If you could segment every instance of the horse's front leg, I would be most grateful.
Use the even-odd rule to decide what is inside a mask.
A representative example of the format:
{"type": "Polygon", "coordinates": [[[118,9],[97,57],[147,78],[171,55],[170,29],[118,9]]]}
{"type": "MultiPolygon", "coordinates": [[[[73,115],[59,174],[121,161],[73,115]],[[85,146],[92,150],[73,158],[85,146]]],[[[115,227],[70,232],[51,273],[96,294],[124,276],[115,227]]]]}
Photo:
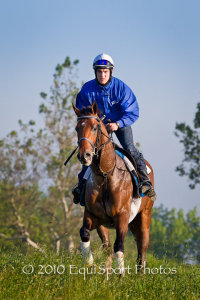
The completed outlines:
{"type": "Polygon", "coordinates": [[[114,250],[116,258],[116,262],[117,268],[120,268],[120,273],[123,274],[124,274],[124,241],[126,234],[128,230],[128,225],[129,217],[127,213],[122,214],[118,215],[115,217],[116,231],[116,239],[114,245],[114,250]]]}
{"type": "Polygon", "coordinates": [[[93,263],[93,256],[91,252],[90,245],[90,231],[98,227],[98,223],[96,218],[90,214],[87,210],[85,210],[84,215],[83,221],[83,225],[80,230],[81,244],[81,248],[82,256],[85,261],[88,265],[92,265],[93,263]]]}

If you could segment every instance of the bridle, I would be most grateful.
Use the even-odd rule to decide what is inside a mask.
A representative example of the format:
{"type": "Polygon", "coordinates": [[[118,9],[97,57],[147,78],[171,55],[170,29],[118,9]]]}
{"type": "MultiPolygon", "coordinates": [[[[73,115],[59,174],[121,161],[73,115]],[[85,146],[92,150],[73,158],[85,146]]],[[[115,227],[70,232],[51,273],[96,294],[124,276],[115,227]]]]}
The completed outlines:
{"type": "MultiPolygon", "coordinates": [[[[99,117],[88,115],[84,116],[81,116],[77,118],[77,121],[79,121],[83,119],[95,119],[98,123],[97,136],[95,144],[92,143],[88,138],[84,137],[80,138],[80,139],[78,142],[78,147],[80,147],[80,143],[84,140],[85,140],[91,145],[93,149],[93,153],[96,158],[98,158],[101,150],[109,143],[111,142],[113,145],[114,147],[112,136],[111,134],[111,137],[107,135],[102,131],[101,126],[101,120],[99,117]],[[101,140],[102,135],[103,135],[109,139],[104,143],[102,143],[102,138],[101,140]]],[[[113,173],[116,165],[116,152],[115,155],[115,160],[114,165],[110,171],[105,172],[101,169],[100,162],[99,165],[99,169],[102,176],[103,174],[103,177],[107,177],[108,174],[113,173]]]]}
{"type": "Polygon", "coordinates": [[[81,142],[81,141],[86,140],[92,147],[94,151],[93,152],[94,156],[95,156],[98,158],[100,150],[107,144],[110,142],[112,142],[113,144],[112,136],[110,137],[103,133],[103,132],[101,128],[101,124],[100,122],[105,118],[105,114],[100,120],[100,118],[96,116],[87,115],[85,116],[81,116],[77,118],[77,122],[78,121],[82,119],[94,119],[98,122],[98,126],[97,137],[95,144],[92,143],[88,138],[84,137],[81,138],[78,142],[78,143],[77,147],[76,147],[65,161],[64,163],[65,167],[75,153],[79,147],[81,142]],[[100,146],[98,146],[100,142],[100,136],[102,136],[102,135],[106,136],[108,139],[103,145],[102,142],[100,146]]]}
{"type": "Polygon", "coordinates": [[[77,118],[77,121],[79,121],[83,119],[94,119],[98,122],[97,135],[96,141],[94,145],[88,138],[84,137],[80,138],[80,140],[78,142],[78,146],[80,146],[81,141],[85,140],[92,146],[93,150],[93,154],[98,157],[100,150],[102,150],[106,144],[107,144],[113,141],[112,139],[112,135],[111,137],[108,136],[104,133],[103,132],[101,128],[101,119],[99,117],[89,115],[83,116],[77,118]],[[104,143],[102,145],[102,141],[100,145],[100,140],[102,135],[103,135],[109,139],[104,143]]]}

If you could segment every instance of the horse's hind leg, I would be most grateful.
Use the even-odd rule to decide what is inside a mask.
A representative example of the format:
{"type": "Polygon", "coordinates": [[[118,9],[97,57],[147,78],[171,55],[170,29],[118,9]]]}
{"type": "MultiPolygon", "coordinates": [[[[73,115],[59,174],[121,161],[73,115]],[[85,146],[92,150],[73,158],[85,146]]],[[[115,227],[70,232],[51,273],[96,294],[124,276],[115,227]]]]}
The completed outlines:
{"type": "Polygon", "coordinates": [[[109,236],[109,230],[103,226],[102,225],[97,228],[97,232],[103,244],[103,248],[106,250],[108,257],[106,261],[105,266],[107,268],[111,268],[112,264],[112,249],[109,236]]]}
{"type": "Polygon", "coordinates": [[[138,266],[137,268],[138,270],[145,267],[146,261],[146,253],[149,243],[149,234],[151,218],[151,210],[145,209],[144,207],[144,210],[138,214],[134,220],[129,224],[129,227],[136,239],[137,246],[138,252],[137,262],[138,266]]]}
{"type": "Polygon", "coordinates": [[[97,232],[103,244],[103,248],[107,250],[109,255],[112,252],[110,240],[109,235],[109,229],[108,229],[101,225],[101,227],[100,225],[97,229],[97,232]]]}

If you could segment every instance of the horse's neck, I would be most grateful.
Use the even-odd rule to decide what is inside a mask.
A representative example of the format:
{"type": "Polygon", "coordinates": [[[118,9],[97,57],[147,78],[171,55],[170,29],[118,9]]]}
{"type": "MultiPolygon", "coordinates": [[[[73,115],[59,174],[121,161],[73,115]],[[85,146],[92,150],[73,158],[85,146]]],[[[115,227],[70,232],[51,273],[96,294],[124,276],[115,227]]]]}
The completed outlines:
{"type": "Polygon", "coordinates": [[[105,128],[102,128],[103,134],[100,136],[102,137],[101,140],[102,145],[105,144],[105,145],[101,151],[100,161],[99,163],[100,171],[102,171],[105,173],[109,172],[110,171],[114,168],[115,162],[115,151],[112,142],[107,143],[109,139],[108,136],[108,134],[105,128]]]}

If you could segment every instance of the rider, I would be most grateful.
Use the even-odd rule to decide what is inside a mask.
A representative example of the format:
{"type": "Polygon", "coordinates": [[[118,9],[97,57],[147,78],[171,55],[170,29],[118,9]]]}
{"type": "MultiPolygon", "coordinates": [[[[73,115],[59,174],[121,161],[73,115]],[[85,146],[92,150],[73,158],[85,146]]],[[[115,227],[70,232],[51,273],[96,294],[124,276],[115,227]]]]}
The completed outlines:
{"type": "MultiPolygon", "coordinates": [[[[109,55],[102,53],[95,57],[93,63],[93,67],[96,78],[85,83],[76,98],[76,107],[80,109],[87,106],[92,105],[94,101],[96,102],[101,114],[111,121],[106,125],[108,132],[114,131],[120,143],[125,150],[129,151],[134,158],[136,162],[143,194],[149,196],[153,201],[157,198],[151,182],[148,176],[146,166],[143,155],[137,149],[134,145],[131,125],[139,118],[139,107],[135,96],[131,89],[122,81],[112,76],[114,65],[113,59],[109,55]]],[[[83,177],[85,172],[85,167],[79,174],[79,181],[78,186],[73,189],[72,192],[74,196],[74,203],[79,203],[82,189],[84,185],[84,181],[83,177]]]]}

